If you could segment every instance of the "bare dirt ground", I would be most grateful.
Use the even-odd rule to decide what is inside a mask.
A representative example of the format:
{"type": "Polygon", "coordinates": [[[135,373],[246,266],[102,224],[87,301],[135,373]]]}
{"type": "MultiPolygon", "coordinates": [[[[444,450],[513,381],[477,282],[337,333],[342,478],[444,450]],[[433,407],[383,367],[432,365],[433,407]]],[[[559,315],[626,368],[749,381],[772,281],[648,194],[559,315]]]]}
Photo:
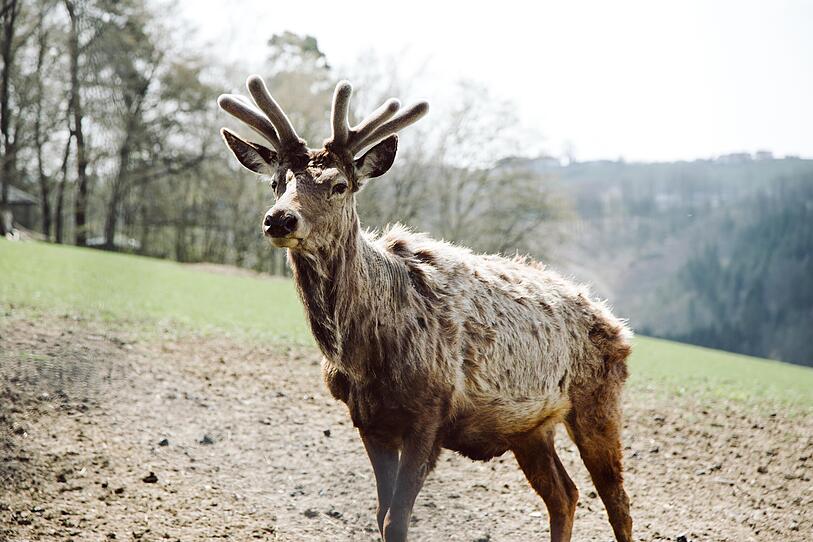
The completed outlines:
{"type": "MultiPolygon", "coordinates": [[[[166,330],[148,338],[123,329],[69,318],[12,316],[0,325],[0,540],[252,540],[376,540],[374,482],[365,455],[343,405],[332,401],[322,384],[315,350],[278,348],[224,338],[181,335],[166,330]]],[[[654,389],[632,389],[627,394],[625,445],[626,474],[637,540],[754,541],[805,541],[813,534],[813,423],[810,416],[667,396],[654,389]]],[[[548,532],[545,508],[526,483],[509,454],[487,463],[475,463],[446,451],[418,499],[411,534],[413,540],[472,541],[547,540],[548,532]]],[[[557,440],[561,458],[581,490],[573,540],[607,541],[613,539],[605,515],[573,447],[562,432],[557,440]]]]}

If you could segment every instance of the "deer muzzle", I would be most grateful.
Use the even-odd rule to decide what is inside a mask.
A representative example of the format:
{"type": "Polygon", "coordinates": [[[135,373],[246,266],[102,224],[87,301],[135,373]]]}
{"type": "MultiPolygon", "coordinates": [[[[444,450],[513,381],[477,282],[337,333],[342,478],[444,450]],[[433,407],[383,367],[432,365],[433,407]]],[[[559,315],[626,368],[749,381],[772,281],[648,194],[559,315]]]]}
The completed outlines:
{"type": "Polygon", "coordinates": [[[297,234],[300,229],[301,221],[299,216],[294,212],[290,210],[272,208],[265,216],[263,220],[262,229],[265,236],[269,238],[274,246],[282,248],[295,248],[301,239],[297,234]]]}

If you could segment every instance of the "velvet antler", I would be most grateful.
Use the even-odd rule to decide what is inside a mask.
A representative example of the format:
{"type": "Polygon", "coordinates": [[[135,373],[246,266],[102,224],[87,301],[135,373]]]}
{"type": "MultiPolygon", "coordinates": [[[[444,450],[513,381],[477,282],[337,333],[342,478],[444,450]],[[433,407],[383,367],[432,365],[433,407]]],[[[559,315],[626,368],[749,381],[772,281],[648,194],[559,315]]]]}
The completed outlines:
{"type": "Polygon", "coordinates": [[[352,157],[363,149],[405,128],[420,119],[428,110],[428,103],[420,102],[404,110],[400,110],[400,102],[393,98],[389,99],[360,123],[351,128],[348,120],[349,102],[352,92],[352,87],[348,81],[342,81],[337,84],[334,94],[331,117],[332,129],[332,137],[325,143],[325,147],[341,155],[348,155],[352,157]]]}
{"type": "Polygon", "coordinates": [[[277,102],[273,99],[261,77],[257,75],[251,75],[247,80],[246,85],[251,96],[258,109],[252,105],[242,96],[230,94],[221,95],[218,99],[218,104],[222,109],[247,125],[267,140],[280,155],[307,151],[305,141],[298,136],[289,119],[277,102]]]}

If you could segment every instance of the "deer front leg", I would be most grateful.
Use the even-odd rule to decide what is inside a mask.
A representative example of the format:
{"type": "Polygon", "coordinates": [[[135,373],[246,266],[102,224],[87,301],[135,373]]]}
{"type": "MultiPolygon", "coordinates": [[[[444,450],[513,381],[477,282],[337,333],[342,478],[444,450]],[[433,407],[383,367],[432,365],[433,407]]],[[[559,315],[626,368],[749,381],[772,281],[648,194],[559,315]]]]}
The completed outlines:
{"type": "Polygon", "coordinates": [[[420,433],[415,433],[404,439],[393,496],[387,513],[384,520],[383,535],[385,542],[406,542],[409,523],[416,498],[427,476],[434,466],[441,448],[437,442],[437,429],[428,431],[425,425],[420,433]]]}
{"type": "Polygon", "coordinates": [[[377,520],[379,531],[384,536],[384,520],[390,506],[394,491],[399,463],[399,457],[397,448],[378,441],[362,433],[361,437],[372,465],[376,481],[378,499],[377,520]]]}

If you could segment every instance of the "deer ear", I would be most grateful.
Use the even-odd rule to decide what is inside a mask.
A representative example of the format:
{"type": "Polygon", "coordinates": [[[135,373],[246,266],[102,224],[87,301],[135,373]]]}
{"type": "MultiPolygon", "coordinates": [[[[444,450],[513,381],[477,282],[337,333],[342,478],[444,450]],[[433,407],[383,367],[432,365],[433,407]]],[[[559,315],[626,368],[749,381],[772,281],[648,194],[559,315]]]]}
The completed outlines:
{"type": "Polygon", "coordinates": [[[397,152],[398,142],[398,136],[393,134],[374,146],[361,157],[355,160],[355,165],[357,181],[360,183],[368,179],[381,176],[389,170],[393,163],[397,152]]]}
{"type": "Polygon", "coordinates": [[[241,138],[226,128],[221,128],[221,134],[226,144],[243,167],[257,174],[273,174],[276,168],[278,157],[277,153],[270,149],[259,144],[246,141],[241,138]]]}

